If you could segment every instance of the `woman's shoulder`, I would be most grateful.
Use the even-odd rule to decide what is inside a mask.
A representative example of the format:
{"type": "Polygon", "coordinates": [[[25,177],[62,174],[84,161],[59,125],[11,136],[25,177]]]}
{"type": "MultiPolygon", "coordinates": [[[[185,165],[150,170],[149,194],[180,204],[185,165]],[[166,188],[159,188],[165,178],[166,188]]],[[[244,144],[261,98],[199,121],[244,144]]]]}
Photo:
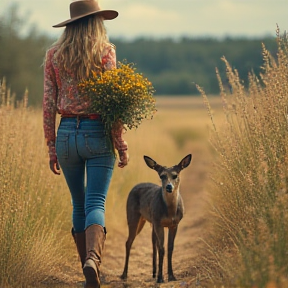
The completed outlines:
{"type": "Polygon", "coordinates": [[[105,70],[111,70],[111,69],[116,67],[116,49],[115,45],[111,43],[107,43],[104,48],[102,52],[102,66],[103,66],[105,70]]]}
{"type": "Polygon", "coordinates": [[[111,48],[112,49],[116,51],[116,45],[112,43],[109,43],[111,48]]]}
{"type": "Polygon", "coordinates": [[[112,43],[106,43],[103,50],[102,55],[104,56],[108,54],[113,53],[113,55],[116,51],[116,46],[112,43]]]}
{"type": "Polygon", "coordinates": [[[54,55],[57,51],[59,47],[59,45],[54,45],[50,47],[46,50],[46,55],[51,57],[54,56],[54,55]]]}
{"type": "Polygon", "coordinates": [[[45,61],[45,63],[50,62],[48,63],[53,63],[54,66],[56,63],[56,59],[55,54],[57,51],[59,47],[58,45],[54,45],[52,46],[46,50],[45,61]]]}

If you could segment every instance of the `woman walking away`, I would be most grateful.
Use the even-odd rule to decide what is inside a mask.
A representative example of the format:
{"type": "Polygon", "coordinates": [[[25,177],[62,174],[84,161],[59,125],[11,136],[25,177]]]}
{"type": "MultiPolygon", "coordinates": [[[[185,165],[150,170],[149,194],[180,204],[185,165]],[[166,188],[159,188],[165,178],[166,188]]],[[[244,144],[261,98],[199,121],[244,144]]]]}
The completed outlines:
{"type": "Polygon", "coordinates": [[[80,81],[87,79],[92,71],[103,71],[116,68],[116,56],[115,47],[109,42],[103,20],[112,20],[118,16],[118,12],[113,10],[101,10],[96,0],[86,0],[84,1],[75,1],[70,4],[70,19],[52,27],[65,27],[62,36],[47,50],[44,67],[44,87],[43,110],[44,133],[49,150],[50,170],[59,176],[61,167],[72,197],[73,209],[72,219],[73,225],[72,232],[81,261],[86,282],[85,287],[100,287],[99,273],[102,253],[106,236],[105,221],[105,204],[108,188],[110,183],[115,162],[115,154],[114,149],[118,150],[119,160],[118,167],[122,168],[128,164],[127,142],[122,139],[123,125],[116,125],[109,136],[105,128],[105,124],[101,120],[101,115],[96,114],[93,110],[89,99],[80,93],[77,87],[80,81]],[[55,129],[57,112],[61,117],[56,137],[55,129]]]}

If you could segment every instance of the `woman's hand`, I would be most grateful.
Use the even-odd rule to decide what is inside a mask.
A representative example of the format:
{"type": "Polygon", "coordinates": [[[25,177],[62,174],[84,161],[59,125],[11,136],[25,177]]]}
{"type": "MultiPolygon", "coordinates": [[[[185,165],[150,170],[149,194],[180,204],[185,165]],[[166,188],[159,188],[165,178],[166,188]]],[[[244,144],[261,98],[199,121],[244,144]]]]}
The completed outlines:
{"type": "Polygon", "coordinates": [[[119,157],[120,161],[119,159],[118,166],[119,168],[123,168],[128,164],[129,160],[129,155],[127,151],[128,150],[123,151],[119,150],[121,151],[118,151],[119,157]]]}
{"type": "Polygon", "coordinates": [[[55,156],[51,157],[50,156],[50,161],[49,163],[50,169],[54,174],[59,175],[60,175],[60,168],[57,157],[55,156]]]}

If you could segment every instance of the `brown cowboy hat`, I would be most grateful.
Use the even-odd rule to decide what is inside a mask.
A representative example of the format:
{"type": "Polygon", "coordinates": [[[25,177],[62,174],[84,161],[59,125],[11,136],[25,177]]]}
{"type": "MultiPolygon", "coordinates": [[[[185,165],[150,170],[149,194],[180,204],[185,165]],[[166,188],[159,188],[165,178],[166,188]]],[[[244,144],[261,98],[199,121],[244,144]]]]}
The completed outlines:
{"type": "Polygon", "coordinates": [[[111,20],[117,17],[118,16],[118,12],[114,10],[101,10],[97,1],[93,0],[77,0],[79,1],[75,1],[70,4],[70,19],[55,25],[52,26],[56,28],[65,26],[81,18],[91,15],[96,14],[101,16],[106,20],[111,20]]]}

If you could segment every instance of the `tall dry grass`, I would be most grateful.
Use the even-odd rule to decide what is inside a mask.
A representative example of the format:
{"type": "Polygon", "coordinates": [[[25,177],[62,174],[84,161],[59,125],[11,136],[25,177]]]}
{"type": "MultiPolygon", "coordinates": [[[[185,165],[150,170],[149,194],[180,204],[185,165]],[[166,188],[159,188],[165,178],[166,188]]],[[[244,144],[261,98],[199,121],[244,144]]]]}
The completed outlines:
{"type": "Polygon", "coordinates": [[[43,138],[41,112],[27,107],[27,91],[22,101],[15,103],[14,99],[5,85],[5,80],[0,86],[0,209],[0,287],[27,287],[32,284],[38,287],[40,283],[52,277],[61,278],[61,254],[63,257],[63,242],[67,238],[61,234],[62,225],[66,225],[65,219],[70,220],[66,216],[64,207],[61,203],[70,201],[64,199],[66,194],[63,180],[56,181],[49,172],[45,145],[43,138]]]}
{"type": "MultiPolygon", "coordinates": [[[[42,111],[38,109],[27,108],[27,93],[22,101],[17,104],[3,80],[0,87],[0,183],[0,287],[41,287],[42,283],[53,285],[61,281],[63,285],[75,283],[82,280],[80,267],[75,246],[70,234],[72,209],[69,191],[63,176],[56,176],[49,170],[46,145],[44,139],[42,124],[42,111]]],[[[203,121],[199,127],[198,121],[200,116],[207,120],[203,106],[201,111],[191,117],[190,109],[167,110],[160,108],[153,120],[144,122],[137,130],[128,131],[124,138],[128,141],[130,157],[129,165],[123,169],[115,168],[107,199],[106,210],[106,220],[109,236],[113,238],[113,233],[127,226],[125,210],[127,194],[136,183],[143,181],[159,182],[157,174],[147,167],[143,159],[143,155],[147,155],[164,165],[173,165],[181,160],[187,154],[193,152],[189,143],[196,141],[200,146],[206,135],[202,128],[207,126],[208,121],[203,121]]],[[[158,100],[161,105],[171,100],[158,100]]]]}
{"type": "Polygon", "coordinates": [[[232,69],[227,60],[222,58],[226,65],[228,78],[233,90],[232,95],[223,85],[220,77],[217,71],[221,92],[225,121],[221,125],[214,120],[209,101],[202,88],[198,87],[202,94],[212,121],[211,142],[216,152],[216,159],[211,170],[211,179],[209,189],[211,200],[211,216],[214,226],[209,239],[203,239],[207,242],[206,273],[212,281],[223,283],[229,287],[275,287],[288,287],[288,263],[287,259],[288,243],[288,144],[288,115],[287,111],[288,97],[288,44],[286,35],[281,36],[278,29],[277,34],[278,51],[277,58],[273,58],[263,44],[263,74],[257,78],[252,72],[249,76],[249,88],[245,88],[236,70],[232,69]]]}

